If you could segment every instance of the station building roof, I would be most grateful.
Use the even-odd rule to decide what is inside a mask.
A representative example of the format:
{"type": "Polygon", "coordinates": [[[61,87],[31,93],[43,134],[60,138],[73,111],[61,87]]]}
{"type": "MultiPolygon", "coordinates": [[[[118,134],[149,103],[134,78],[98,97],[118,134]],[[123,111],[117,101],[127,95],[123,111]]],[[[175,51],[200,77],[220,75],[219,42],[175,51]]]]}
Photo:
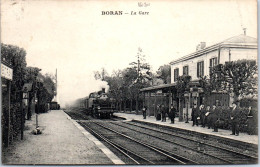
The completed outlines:
{"type": "Polygon", "coordinates": [[[173,83],[169,84],[163,84],[149,87],[140,89],[141,92],[147,91],[151,91],[156,90],[167,88],[174,87],[176,86],[176,83],[173,83]]]}
{"type": "MultiPolygon", "coordinates": [[[[172,83],[168,84],[164,84],[153,86],[140,89],[141,92],[152,91],[160,90],[165,89],[176,89],[176,83],[172,83]]],[[[199,85],[199,80],[195,80],[190,82],[190,86],[195,87],[193,86],[198,87],[199,85]]]]}
{"type": "Polygon", "coordinates": [[[171,65],[196,57],[200,56],[206,53],[208,53],[212,51],[216,50],[223,47],[240,47],[253,48],[257,49],[257,39],[253,37],[247,36],[243,34],[236,36],[227,39],[223,41],[213,45],[209,46],[187,55],[180,58],[172,61],[173,62],[170,62],[171,65]]]}

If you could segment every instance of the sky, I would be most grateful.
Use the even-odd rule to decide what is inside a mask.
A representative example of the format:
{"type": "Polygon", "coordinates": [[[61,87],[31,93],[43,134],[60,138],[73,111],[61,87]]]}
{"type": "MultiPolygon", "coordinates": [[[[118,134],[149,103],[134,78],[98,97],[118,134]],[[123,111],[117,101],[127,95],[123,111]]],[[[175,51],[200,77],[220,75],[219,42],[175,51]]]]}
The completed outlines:
{"type": "Polygon", "coordinates": [[[220,42],[228,38],[238,35],[243,34],[243,28],[247,28],[247,35],[253,37],[257,38],[257,0],[185,0],[161,1],[157,0],[137,1],[133,0],[121,1],[67,0],[44,0],[40,1],[24,0],[20,1],[12,0],[1,0],[1,43],[16,45],[25,49],[27,53],[26,60],[28,66],[33,66],[41,68],[43,73],[50,73],[54,75],[57,68],[58,74],[58,102],[63,106],[78,98],[87,96],[90,92],[97,91],[107,84],[94,79],[93,71],[98,71],[103,67],[111,74],[113,70],[123,69],[129,66],[129,63],[136,61],[136,57],[139,47],[142,48],[146,60],[152,67],[154,73],[161,65],[168,64],[173,60],[179,58],[195,51],[198,43],[205,42],[207,46],[220,42]],[[102,11],[123,11],[124,15],[102,15],[102,11]],[[150,5],[146,7],[139,7],[138,2],[146,3],[150,5]],[[138,11],[149,12],[149,15],[139,15],[138,11]],[[137,13],[137,15],[131,15],[132,11],[137,13]]]}

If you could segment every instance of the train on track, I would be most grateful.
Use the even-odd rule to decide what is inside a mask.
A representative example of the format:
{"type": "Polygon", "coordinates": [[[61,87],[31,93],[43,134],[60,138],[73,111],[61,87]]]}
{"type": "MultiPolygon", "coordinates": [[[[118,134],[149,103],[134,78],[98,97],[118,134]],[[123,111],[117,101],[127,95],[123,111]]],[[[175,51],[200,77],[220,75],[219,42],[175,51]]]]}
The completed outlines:
{"type": "Polygon", "coordinates": [[[78,100],[77,105],[79,105],[80,108],[84,108],[85,112],[87,112],[87,114],[94,116],[92,117],[101,118],[110,118],[113,114],[115,111],[115,101],[113,98],[109,97],[107,93],[105,93],[105,88],[102,88],[102,90],[97,92],[93,92],[89,94],[90,95],[86,97],[78,100]]]}

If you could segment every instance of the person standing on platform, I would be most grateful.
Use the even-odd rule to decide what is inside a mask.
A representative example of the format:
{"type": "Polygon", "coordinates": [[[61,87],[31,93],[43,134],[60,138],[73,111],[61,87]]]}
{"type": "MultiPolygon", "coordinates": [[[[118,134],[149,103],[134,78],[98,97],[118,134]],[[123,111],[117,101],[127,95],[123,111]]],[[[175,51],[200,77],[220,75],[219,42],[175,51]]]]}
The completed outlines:
{"type": "Polygon", "coordinates": [[[191,126],[194,126],[196,124],[198,127],[198,118],[199,114],[198,113],[198,109],[196,105],[194,105],[192,109],[191,118],[192,116],[193,125],[191,126]]]}
{"type": "Polygon", "coordinates": [[[237,107],[235,103],[233,103],[232,109],[230,113],[231,124],[232,128],[232,134],[230,135],[234,135],[239,136],[239,123],[240,119],[239,121],[240,116],[239,109],[238,111],[237,107]]]}
{"type": "Polygon", "coordinates": [[[166,109],[167,109],[164,105],[160,105],[163,106],[161,108],[162,118],[162,122],[166,122],[166,111],[167,113],[166,109]]]}
{"type": "Polygon", "coordinates": [[[159,105],[158,104],[157,109],[156,120],[161,120],[161,106],[159,105]]]}
{"type": "Polygon", "coordinates": [[[142,110],[143,114],[143,119],[146,119],[146,115],[147,107],[145,105],[142,110]]]}
{"type": "Polygon", "coordinates": [[[174,124],[175,114],[177,110],[175,108],[171,103],[171,108],[169,114],[169,116],[171,120],[171,124],[174,124]]]}
{"type": "Polygon", "coordinates": [[[219,113],[216,109],[216,107],[217,106],[213,105],[211,115],[211,123],[214,129],[213,133],[214,132],[218,132],[218,122],[217,122],[219,118],[219,113]]]}
{"type": "Polygon", "coordinates": [[[205,119],[206,115],[205,117],[206,111],[203,104],[200,106],[200,114],[201,126],[204,127],[205,127],[205,119]]]}
{"type": "Polygon", "coordinates": [[[208,124],[208,129],[210,129],[210,106],[207,106],[205,116],[205,124],[208,124]]]}

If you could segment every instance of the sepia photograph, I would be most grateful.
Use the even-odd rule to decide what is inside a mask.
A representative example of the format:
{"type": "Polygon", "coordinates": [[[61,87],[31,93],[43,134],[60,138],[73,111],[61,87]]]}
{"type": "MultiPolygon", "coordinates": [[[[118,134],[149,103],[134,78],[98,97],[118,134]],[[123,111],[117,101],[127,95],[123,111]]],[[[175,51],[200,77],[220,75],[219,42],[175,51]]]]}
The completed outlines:
{"type": "Polygon", "coordinates": [[[148,165],[258,165],[258,61],[257,0],[137,0],[114,0],[108,1],[78,0],[1,0],[1,144],[1,165],[148,165]]]}

